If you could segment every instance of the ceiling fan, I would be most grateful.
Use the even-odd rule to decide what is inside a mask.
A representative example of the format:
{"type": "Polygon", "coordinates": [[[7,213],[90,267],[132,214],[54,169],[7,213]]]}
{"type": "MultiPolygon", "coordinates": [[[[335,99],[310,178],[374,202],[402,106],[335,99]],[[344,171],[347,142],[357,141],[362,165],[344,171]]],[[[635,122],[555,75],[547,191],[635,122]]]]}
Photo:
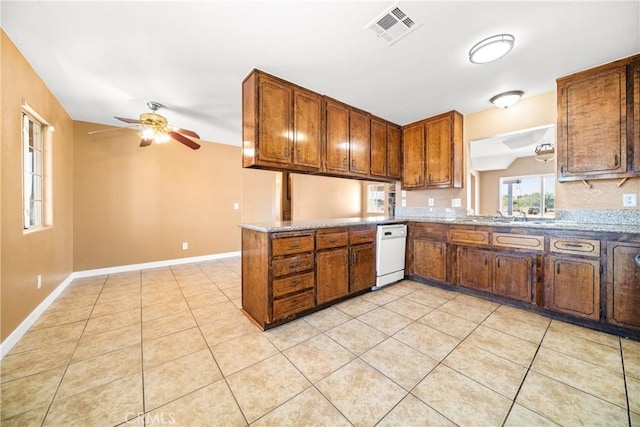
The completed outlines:
{"type": "MultiPolygon", "coordinates": [[[[140,114],[139,119],[134,119],[119,117],[113,117],[119,120],[137,127],[142,127],[140,147],[145,147],[150,145],[154,142],[159,143],[165,143],[173,139],[185,145],[194,150],[200,149],[200,144],[189,138],[201,139],[196,132],[189,130],[175,127],[170,125],[165,117],[156,112],[163,106],[159,103],[154,101],[148,101],[146,104],[152,112],[140,114]]],[[[101,131],[88,132],[91,134],[96,133],[101,131]]]]}

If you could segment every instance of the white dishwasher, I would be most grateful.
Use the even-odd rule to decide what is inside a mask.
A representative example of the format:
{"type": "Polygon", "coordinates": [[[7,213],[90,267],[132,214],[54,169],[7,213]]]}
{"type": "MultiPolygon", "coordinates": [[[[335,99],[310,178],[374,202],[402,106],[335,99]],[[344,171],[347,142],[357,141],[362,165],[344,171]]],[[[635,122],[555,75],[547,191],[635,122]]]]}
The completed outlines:
{"type": "Polygon", "coordinates": [[[405,258],[407,227],[403,224],[377,225],[376,244],[376,285],[371,289],[377,289],[383,286],[404,279],[404,274],[405,258]]]}

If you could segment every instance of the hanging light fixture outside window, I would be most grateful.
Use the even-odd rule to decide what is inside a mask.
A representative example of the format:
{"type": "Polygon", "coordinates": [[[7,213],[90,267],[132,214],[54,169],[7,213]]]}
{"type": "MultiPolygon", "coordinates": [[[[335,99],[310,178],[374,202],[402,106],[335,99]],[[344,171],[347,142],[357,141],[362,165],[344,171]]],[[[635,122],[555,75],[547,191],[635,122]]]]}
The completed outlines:
{"type": "Polygon", "coordinates": [[[469,52],[469,61],[476,64],[481,64],[491,62],[501,58],[510,52],[513,48],[515,40],[514,36],[509,34],[499,34],[485,39],[473,46],[469,52]]]}
{"type": "Polygon", "coordinates": [[[489,101],[497,107],[502,108],[507,108],[516,104],[521,97],[525,92],[518,90],[510,91],[498,94],[491,98],[489,101]]]}
{"type": "Polygon", "coordinates": [[[554,159],[555,155],[555,151],[553,143],[544,143],[539,145],[535,149],[535,160],[545,163],[545,164],[554,159]]]}

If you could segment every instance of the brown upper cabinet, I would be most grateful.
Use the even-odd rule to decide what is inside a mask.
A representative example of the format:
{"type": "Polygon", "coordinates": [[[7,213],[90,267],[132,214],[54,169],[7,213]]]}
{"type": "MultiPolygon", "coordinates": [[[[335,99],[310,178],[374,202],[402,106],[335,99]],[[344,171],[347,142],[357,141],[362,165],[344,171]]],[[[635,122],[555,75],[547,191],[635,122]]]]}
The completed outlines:
{"type": "Polygon", "coordinates": [[[255,69],[243,82],[242,88],[243,96],[243,166],[269,169],[312,172],[320,170],[320,155],[322,124],[322,97],[315,93],[259,71],[255,69]]]}
{"type": "Polygon", "coordinates": [[[449,188],[461,188],[463,180],[463,146],[462,135],[463,117],[456,110],[416,122],[403,127],[403,173],[402,184],[404,189],[449,188]]]}
{"type": "Polygon", "coordinates": [[[370,172],[372,176],[394,178],[400,180],[402,176],[401,161],[402,154],[401,139],[401,127],[386,121],[380,118],[371,116],[371,161],[370,172]]]}
{"type": "Polygon", "coordinates": [[[640,118],[638,111],[640,107],[640,54],[557,79],[558,113],[558,159],[557,163],[558,181],[632,177],[640,175],[640,118]]]}
{"type": "Polygon", "coordinates": [[[367,176],[370,171],[370,151],[371,147],[370,126],[370,117],[368,113],[353,108],[347,105],[325,97],[326,130],[325,155],[323,170],[330,173],[347,174],[353,174],[367,176]]]}

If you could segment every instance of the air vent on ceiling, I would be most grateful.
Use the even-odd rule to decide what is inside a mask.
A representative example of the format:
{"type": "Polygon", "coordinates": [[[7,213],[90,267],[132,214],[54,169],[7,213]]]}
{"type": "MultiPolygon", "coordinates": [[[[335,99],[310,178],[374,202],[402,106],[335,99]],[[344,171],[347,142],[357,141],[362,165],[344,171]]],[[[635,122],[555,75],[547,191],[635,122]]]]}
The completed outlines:
{"type": "Polygon", "coordinates": [[[422,24],[418,24],[407,9],[403,6],[399,6],[397,1],[390,8],[386,10],[364,27],[364,29],[369,29],[374,31],[378,37],[387,41],[390,46],[402,38],[419,28],[422,24]]]}

